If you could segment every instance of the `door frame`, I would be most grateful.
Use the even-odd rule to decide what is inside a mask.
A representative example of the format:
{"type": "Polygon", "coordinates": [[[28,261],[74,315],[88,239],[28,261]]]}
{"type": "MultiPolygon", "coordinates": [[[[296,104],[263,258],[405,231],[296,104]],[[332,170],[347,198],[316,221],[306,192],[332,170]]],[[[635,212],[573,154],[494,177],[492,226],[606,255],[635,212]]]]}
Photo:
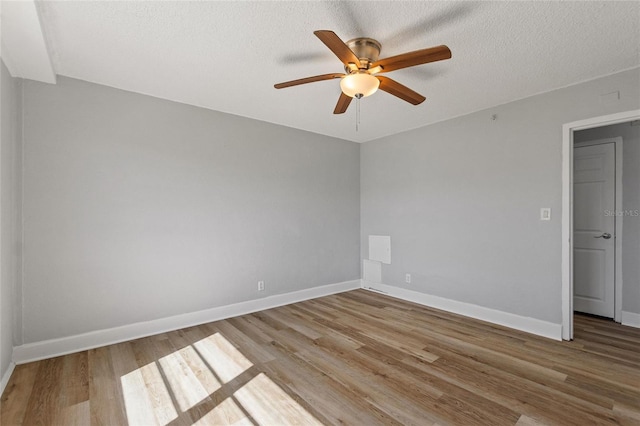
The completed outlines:
{"type": "MultiPolygon", "coordinates": [[[[614,321],[620,323],[622,314],[622,245],[623,215],[619,216],[616,215],[614,221],[615,231],[614,251],[614,321]]],[[[623,193],[622,188],[623,182],[622,178],[623,174],[623,140],[621,136],[581,142],[573,144],[573,148],[600,145],[614,142],[615,160],[615,211],[619,212],[623,210],[623,204],[622,199],[623,193]]]]}
{"type": "Polygon", "coordinates": [[[574,131],[582,130],[632,121],[640,119],[640,109],[613,114],[589,118],[564,124],[562,130],[562,192],[561,243],[562,253],[561,292],[562,314],[562,340],[573,340],[573,243],[572,239],[573,221],[573,149],[574,145],[573,136],[574,131]]]}

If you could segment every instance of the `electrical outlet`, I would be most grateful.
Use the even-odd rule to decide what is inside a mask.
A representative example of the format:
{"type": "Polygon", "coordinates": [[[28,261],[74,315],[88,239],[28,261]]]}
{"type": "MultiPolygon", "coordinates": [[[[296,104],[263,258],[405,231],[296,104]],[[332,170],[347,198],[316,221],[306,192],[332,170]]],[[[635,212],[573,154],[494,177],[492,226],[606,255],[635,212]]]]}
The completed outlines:
{"type": "Polygon", "coordinates": [[[263,291],[265,290],[265,286],[264,281],[258,281],[258,291],[263,291]]]}
{"type": "Polygon", "coordinates": [[[406,274],[405,277],[405,282],[407,283],[411,283],[411,274],[406,274]]]}

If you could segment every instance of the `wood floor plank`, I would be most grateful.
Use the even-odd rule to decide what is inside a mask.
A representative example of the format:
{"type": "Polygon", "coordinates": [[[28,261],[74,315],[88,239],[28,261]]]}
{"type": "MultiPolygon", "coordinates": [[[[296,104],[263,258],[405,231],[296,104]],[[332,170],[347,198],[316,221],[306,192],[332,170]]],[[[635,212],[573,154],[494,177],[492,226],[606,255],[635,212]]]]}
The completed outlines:
{"type": "MultiPolygon", "coordinates": [[[[89,401],[89,381],[88,358],[88,352],[84,351],[63,357],[63,369],[62,374],[66,379],[66,383],[62,390],[60,397],[62,405],[66,407],[79,406],[83,403],[89,401]]],[[[90,406],[86,404],[87,409],[90,406]]]]}
{"type": "Polygon", "coordinates": [[[563,425],[608,424],[637,425],[640,420],[640,330],[590,316],[574,316],[575,341],[558,342],[504,327],[407,302],[366,290],[356,290],[78,353],[17,366],[1,398],[1,425],[150,425],[269,424],[466,425],[563,425]]]}
{"type": "MultiPolygon", "coordinates": [[[[356,391],[357,398],[364,400],[403,424],[427,424],[442,420],[441,418],[420,407],[420,404],[415,404],[415,394],[408,401],[405,395],[395,389],[379,386],[383,378],[377,379],[374,374],[341,359],[335,356],[328,357],[325,353],[310,349],[307,351],[298,353],[297,355],[316,367],[345,387],[356,391]]],[[[430,402],[432,406],[436,404],[435,399],[431,397],[430,402]]],[[[424,398],[423,404],[428,400],[424,398]]]]}
{"type": "Polygon", "coordinates": [[[273,362],[269,362],[264,365],[265,370],[270,377],[277,377],[288,384],[288,387],[305,399],[309,405],[320,408],[325,407],[335,407],[331,410],[323,410],[322,413],[328,424],[336,424],[400,425],[400,423],[382,411],[371,405],[363,399],[354,397],[354,391],[341,384],[333,378],[323,373],[314,366],[296,356],[284,356],[273,362]]]}
{"type": "Polygon", "coordinates": [[[29,399],[24,418],[23,424],[30,425],[42,425],[55,424],[61,421],[61,416],[62,404],[59,397],[64,383],[62,374],[64,363],[64,357],[58,357],[49,359],[40,362],[34,387],[29,399]]]}
{"type": "Polygon", "coordinates": [[[114,380],[116,376],[113,367],[112,359],[110,356],[108,347],[88,350],[89,376],[90,423],[97,426],[106,426],[126,423],[126,414],[124,409],[122,393],[118,381],[114,380]]]}
{"type": "Polygon", "coordinates": [[[236,328],[230,321],[220,321],[217,326],[221,333],[228,339],[236,344],[242,352],[246,354],[252,362],[257,363],[269,362],[275,359],[273,354],[266,349],[264,345],[256,342],[237,328],[236,328]]]}
{"type": "Polygon", "coordinates": [[[9,380],[0,400],[0,424],[7,425],[22,425],[26,414],[27,406],[34,388],[35,383],[40,365],[39,363],[30,363],[16,366],[14,371],[9,380]]]}
{"type": "Polygon", "coordinates": [[[61,416],[59,420],[58,419],[58,424],[69,426],[82,426],[90,424],[91,419],[90,404],[89,400],[86,401],[77,404],[63,407],[61,411],[61,416]]]}

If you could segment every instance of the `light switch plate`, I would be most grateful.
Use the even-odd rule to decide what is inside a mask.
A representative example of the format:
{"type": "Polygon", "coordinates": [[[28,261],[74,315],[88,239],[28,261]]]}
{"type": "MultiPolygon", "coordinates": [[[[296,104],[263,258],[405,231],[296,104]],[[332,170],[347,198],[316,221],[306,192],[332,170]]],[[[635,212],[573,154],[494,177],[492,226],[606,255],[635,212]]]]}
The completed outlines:
{"type": "Polygon", "coordinates": [[[540,220],[545,221],[550,221],[551,219],[551,208],[541,208],[540,211],[540,220]]]}

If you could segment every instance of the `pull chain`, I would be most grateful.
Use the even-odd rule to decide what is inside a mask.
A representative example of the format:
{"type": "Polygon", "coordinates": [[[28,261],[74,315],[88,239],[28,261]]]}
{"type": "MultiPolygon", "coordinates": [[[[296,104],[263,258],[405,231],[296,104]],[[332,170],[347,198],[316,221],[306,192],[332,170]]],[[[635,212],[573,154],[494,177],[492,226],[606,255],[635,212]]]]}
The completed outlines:
{"type": "Polygon", "coordinates": [[[355,96],[357,100],[356,103],[356,133],[359,129],[360,121],[360,99],[363,97],[362,94],[356,94],[355,96]]]}

